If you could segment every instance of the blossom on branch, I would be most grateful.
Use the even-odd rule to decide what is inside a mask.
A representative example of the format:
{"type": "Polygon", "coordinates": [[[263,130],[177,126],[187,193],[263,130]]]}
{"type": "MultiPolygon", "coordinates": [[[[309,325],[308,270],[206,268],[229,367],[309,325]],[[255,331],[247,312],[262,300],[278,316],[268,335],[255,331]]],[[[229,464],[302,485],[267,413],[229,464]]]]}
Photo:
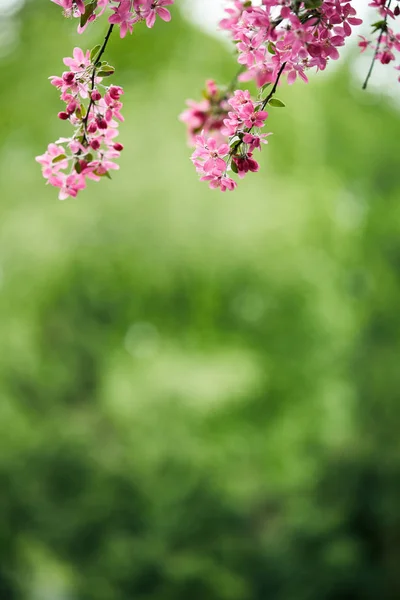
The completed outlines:
{"type": "MultiPolygon", "coordinates": [[[[267,143],[269,134],[262,131],[272,109],[286,106],[275,94],[284,80],[290,85],[299,79],[308,83],[308,71],[324,71],[330,61],[337,60],[347,40],[362,22],[356,11],[352,0],[226,0],[225,18],[221,19],[220,26],[230,36],[236,47],[239,71],[229,86],[223,87],[208,79],[201,101],[188,100],[187,109],[179,116],[187,128],[189,144],[195,147],[191,159],[201,181],[208,182],[210,188],[233,191],[237,185],[231,174],[241,178],[260,169],[253,153],[267,143]],[[250,80],[254,81],[258,91],[254,97],[239,86],[250,80]]],[[[103,58],[110,37],[115,27],[123,38],[141,23],[152,29],[159,19],[168,23],[171,19],[170,7],[175,0],[50,0],[63,9],[64,16],[78,19],[78,30],[81,34],[90,24],[100,18],[108,19],[108,30],[103,42],[89,52],[75,47],[72,57],[63,58],[67,69],[59,76],[50,77],[51,84],[58,89],[65,106],[58,114],[59,119],[70,123],[73,129],[71,136],[49,145],[47,151],[36,159],[42,166],[43,175],[51,185],[60,188],[59,199],[77,195],[89,179],[98,180],[119,167],[116,162],[124,146],[117,141],[119,122],[123,121],[121,97],[124,91],[119,86],[103,84],[115,71],[103,58]]],[[[372,51],[372,62],[362,87],[366,88],[376,62],[391,66],[400,71],[397,54],[400,50],[400,34],[394,32],[393,23],[400,14],[400,0],[371,0],[369,5],[376,10],[379,19],[373,24],[371,37],[360,36],[358,44],[362,52],[372,51]]]]}

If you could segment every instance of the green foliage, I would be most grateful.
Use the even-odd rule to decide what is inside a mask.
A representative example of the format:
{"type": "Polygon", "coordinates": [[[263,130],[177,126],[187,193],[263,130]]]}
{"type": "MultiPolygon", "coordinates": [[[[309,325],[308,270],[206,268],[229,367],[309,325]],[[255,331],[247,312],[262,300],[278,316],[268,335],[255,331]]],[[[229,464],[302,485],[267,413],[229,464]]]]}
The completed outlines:
{"type": "Polygon", "coordinates": [[[287,105],[280,100],[276,98],[271,98],[268,103],[270,105],[274,107],[284,107],[287,105]]]}
{"type": "Polygon", "coordinates": [[[132,39],[114,40],[108,60],[118,67],[114,82],[125,86],[126,121],[121,134],[125,148],[120,172],[83,193],[77,201],[57,202],[53,189],[45,187],[32,157],[69,127],[57,120],[57,93],[45,78],[62,70],[60,58],[79,42],[93,47],[104,31],[71,40],[71,23],[61,19],[57,7],[29,3],[21,23],[21,42],[14,54],[2,59],[10,81],[0,91],[1,112],[5,115],[0,167],[2,205],[0,323],[0,600],[187,600],[370,600],[399,598],[399,417],[400,187],[397,173],[398,115],[384,103],[350,89],[345,71],[310,85],[282,86],[280,93],[290,110],[272,111],[267,124],[274,133],[262,155],[262,172],[246,179],[238,192],[227,197],[209,191],[195,179],[177,114],[185,97],[194,95],[208,76],[228,81],[235,67],[222,46],[187,27],[175,12],[173,24],[158,24],[155,36],[140,30],[132,39]]]}

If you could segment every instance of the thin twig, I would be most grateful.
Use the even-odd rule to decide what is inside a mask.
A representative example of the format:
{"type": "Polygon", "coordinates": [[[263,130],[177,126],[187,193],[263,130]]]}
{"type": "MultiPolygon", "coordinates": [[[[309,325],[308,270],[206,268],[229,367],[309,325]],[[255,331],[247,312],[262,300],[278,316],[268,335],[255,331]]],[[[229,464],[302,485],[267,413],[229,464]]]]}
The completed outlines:
{"type": "Polygon", "coordinates": [[[276,92],[279,81],[282,74],[286,65],[286,62],[281,65],[281,66],[276,79],[273,86],[272,90],[270,92],[263,102],[261,111],[262,110],[264,110],[270,100],[274,95],[276,92]]]}
{"type": "MultiPolygon", "coordinates": [[[[383,35],[387,30],[387,22],[388,14],[386,13],[384,21],[384,25],[382,25],[380,33],[377,41],[377,45],[371,63],[370,67],[365,80],[363,84],[362,88],[364,91],[367,87],[370,78],[372,74],[376,59],[380,48],[381,42],[383,35]]],[[[391,0],[389,0],[387,5],[387,9],[390,9],[391,0]]],[[[385,6],[386,8],[386,3],[385,6]]]]}
{"type": "MultiPolygon", "coordinates": [[[[94,92],[93,91],[95,87],[96,69],[96,65],[100,60],[105,51],[106,48],[114,27],[114,24],[110,24],[102,45],[97,55],[93,60],[93,70],[91,78],[91,85],[90,92],[94,92]]],[[[89,104],[85,117],[82,121],[84,128],[84,139],[86,139],[87,127],[90,111],[94,103],[91,97],[89,104]]]]}
{"type": "MultiPolygon", "coordinates": [[[[278,73],[273,86],[270,92],[264,100],[261,107],[261,110],[264,110],[268,103],[275,94],[282,74],[286,65],[285,61],[281,66],[278,73]]],[[[242,141],[232,149],[229,154],[227,164],[228,165],[232,158],[237,152],[240,147],[243,143],[242,141]]],[[[242,132],[246,133],[250,133],[254,127],[254,124],[251,128],[247,128],[242,132]]]]}

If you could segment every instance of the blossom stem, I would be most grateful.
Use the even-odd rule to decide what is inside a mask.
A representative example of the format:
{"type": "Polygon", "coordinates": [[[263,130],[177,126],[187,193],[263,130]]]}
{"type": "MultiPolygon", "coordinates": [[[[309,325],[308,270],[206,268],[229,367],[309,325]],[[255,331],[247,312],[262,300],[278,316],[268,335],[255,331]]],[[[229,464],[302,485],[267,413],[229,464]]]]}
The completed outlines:
{"type": "MultiPolygon", "coordinates": [[[[382,39],[384,33],[387,29],[387,24],[388,14],[386,13],[384,21],[384,24],[382,24],[380,33],[377,41],[377,45],[371,62],[370,67],[365,80],[362,87],[363,91],[367,88],[369,80],[372,74],[375,63],[376,62],[382,39]]],[[[389,0],[387,4],[387,9],[390,9],[391,0],[389,0]]]]}
{"type": "MultiPolygon", "coordinates": [[[[261,106],[260,110],[264,110],[268,103],[274,95],[276,93],[277,87],[279,83],[280,78],[286,66],[286,61],[281,66],[278,73],[273,86],[270,92],[264,100],[261,106]]],[[[243,144],[243,140],[240,144],[230,151],[227,161],[227,167],[232,159],[234,155],[243,144]]],[[[244,129],[244,133],[250,133],[254,126],[244,129]]]]}
{"type": "Polygon", "coordinates": [[[110,24],[102,45],[96,57],[95,57],[93,62],[96,64],[101,58],[106,48],[114,27],[114,24],[110,24]]]}
{"type": "MultiPolygon", "coordinates": [[[[98,61],[99,62],[105,51],[110,37],[114,28],[114,24],[110,24],[102,45],[97,54],[93,60],[93,70],[91,78],[91,83],[90,92],[94,92],[93,91],[95,87],[96,69],[96,65],[98,61]]],[[[94,103],[93,99],[91,97],[86,114],[82,121],[84,128],[84,140],[88,141],[86,135],[87,131],[87,127],[90,111],[94,103]]]]}
{"type": "Polygon", "coordinates": [[[283,72],[286,65],[285,61],[281,66],[276,78],[272,89],[268,95],[263,102],[261,110],[264,110],[268,103],[275,94],[279,83],[280,78],[283,72]]]}

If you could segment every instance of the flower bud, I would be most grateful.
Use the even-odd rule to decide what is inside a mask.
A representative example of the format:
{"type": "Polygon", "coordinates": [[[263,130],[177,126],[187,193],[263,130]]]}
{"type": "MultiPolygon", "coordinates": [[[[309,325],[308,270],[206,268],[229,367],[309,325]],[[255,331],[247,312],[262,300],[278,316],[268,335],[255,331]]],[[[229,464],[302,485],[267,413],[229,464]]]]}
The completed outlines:
{"type": "Polygon", "coordinates": [[[119,100],[120,97],[123,93],[123,91],[121,87],[117,86],[111,86],[108,91],[108,92],[110,96],[113,100],[119,100]]]}
{"type": "Polygon", "coordinates": [[[97,119],[97,122],[98,128],[104,130],[108,128],[108,126],[106,120],[103,118],[101,117],[97,119]]]}
{"type": "Polygon", "coordinates": [[[88,133],[92,134],[96,132],[98,128],[97,125],[95,121],[91,121],[88,126],[87,129],[88,133]]]}
{"type": "Polygon", "coordinates": [[[62,76],[63,81],[67,84],[70,85],[74,82],[75,78],[75,74],[72,72],[64,72],[62,76]]]}
{"type": "Polygon", "coordinates": [[[74,100],[73,100],[67,105],[66,109],[67,113],[71,114],[75,112],[76,108],[78,107],[78,103],[74,100]]]}
{"type": "Polygon", "coordinates": [[[91,94],[91,99],[95,102],[99,101],[101,99],[101,95],[99,91],[97,90],[93,90],[91,94]]]}
{"type": "Polygon", "coordinates": [[[394,55],[390,52],[386,51],[384,51],[381,56],[380,60],[381,64],[388,64],[394,59],[394,55]]]}
{"type": "Polygon", "coordinates": [[[116,151],[121,152],[123,149],[124,148],[122,144],[117,142],[117,143],[114,144],[113,147],[116,151]]]}
{"type": "Polygon", "coordinates": [[[90,143],[91,148],[96,151],[97,150],[99,149],[101,144],[100,143],[98,139],[92,139],[90,143]]]}
{"type": "Polygon", "coordinates": [[[68,113],[63,111],[58,113],[58,118],[62,120],[67,120],[69,117],[68,113]]]}

